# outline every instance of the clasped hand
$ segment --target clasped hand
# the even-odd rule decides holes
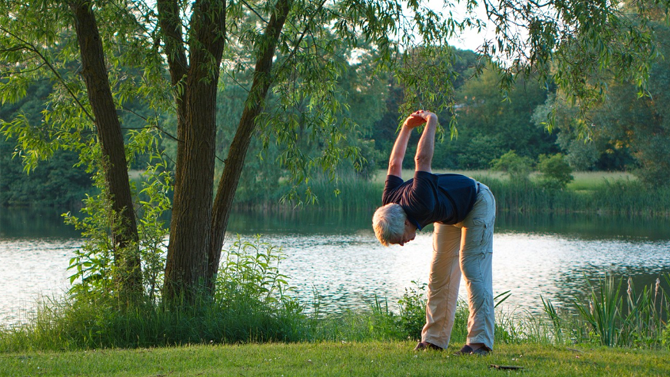
[[[425,110],[418,110],[408,116],[403,125],[411,129],[415,128],[425,123],[429,120],[431,116],[436,117],[435,113]]]

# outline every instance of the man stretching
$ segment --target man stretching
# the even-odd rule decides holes
[[[383,245],[396,244],[402,245],[414,239],[417,231],[429,224],[434,223],[433,250],[427,296],[426,323],[422,330],[422,337],[415,350],[430,349],[445,350],[449,343],[454,321],[461,275],[466,283],[469,309],[467,342],[458,353],[486,355],[493,349],[494,335],[494,309],[492,285],[492,244],[495,215],[495,200],[488,187],[466,176],[455,174],[432,174],[431,167],[436,129],[438,121],[437,116],[429,111],[420,110],[413,113],[405,120],[391,152],[387,176],[382,199],[383,206],[377,209],[373,217],[373,226],[376,236]],[[426,124],[417,146],[414,178],[407,181],[401,179],[402,165],[411,131],[422,124]]]

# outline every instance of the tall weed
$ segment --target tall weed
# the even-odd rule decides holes
[[[413,286],[406,288],[403,296],[399,299],[396,307],[392,308],[386,299],[376,298],[368,311],[364,312],[349,312],[339,315],[331,315],[320,319],[317,325],[313,339],[320,340],[364,341],[373,340],[413,340],[417,341],[421,339],[421,332],[426,320],[426,284],[412,282]],[[467,334],[466,327],[469,312],[467,306],[463,301],[458,301],[454,325],[451,338],[452,342],[464,342]]]
[[[541,296],[541,300],[543,305],[543,310],[548,316],[550,320],[551,326],[551,333],[553,337],[558,343],[562,343],[564,339],[563,326],[563,321],[560,317],[557,311],[551,301]]]
[[[660,286],[660,277],[655,283],[642,289],[641,293],[637,294],[633,285],[632,279],[628,279],[628,287],[625,297],[621,291],[623,279],[616,282],[613,277],[607,275],[598,288],[591,285],[588,303],[582,303],[577,300],[573,301],[574,306],[587,327],[584,332],[590,341],[608,346],[617,346],[647,348],[653,348],[663,345],[667,330],[668,313],[670,309],[669,294]],[[663,278],[670,283],[670,274]]]
[[[600,344],[608,346],[614,346],[618,344],[625,320],[622,313],[623,299],[620,294],[622,282],[621,278],[617,284],[613,277],[607,276],[598,289],[590,285],[591,292],[588,302],[588,306],[577,301],[573,300],[574,305],[583,319],[591,326],[594,334]]]

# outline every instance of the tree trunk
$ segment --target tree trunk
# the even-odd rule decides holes
[[[164,287],[164,298],[169,301],[183,297],[188,303],[205,289],[206,282],[210,228],[212,213],[213,184],[215,159],[216,121],[216,103],[219,72],[225,39],[225,1],[200,1],[194,6],[190,32],[190,64],[183,82],[185,57],[182,44],[176,43],[181,40],[181,29],[178,17],[173,17],[179,8],[175,1],[159,1],[159,9],[163,33],[168,39],[165,43],[173,83],[182,87],[181,96],[177,93],[178,133],[179,144],[177,158],[173,206]]]
[[[290,0],[278,0],[264,34],[264,43],[259,43],[262,48],[258,53],[252,87],[245,102],[245,107],[236,133],[228,153],[224,170],[220,179],[214,204],[208,259],[207,287],[213,294],[226,229],[234,197],[255,126],[255,119],[262,109],[269,88],[272,82],[271,76],[272,62],[278,41],[290,8]]]
[[[75,26],[81,57],[82,66],[81,73],[85,81],[89,100],[93,113],[103,157],[102,166],[114,214],[115,223],[112,227],[112,236],[114,244],[115,265],[119,272],[114,276],[120,288],[121,297],[128,300],[142,293],[141,269],[138,245],[138,234],[128,175],[123,136],[112,95],[106,67],[102,43],[90,1],[73,1],[70,5],[74,15]]]

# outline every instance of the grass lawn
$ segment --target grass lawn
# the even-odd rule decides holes
[[[603,348],[572,348],[530,344],[520,345],[500,345],[490,356],[454,356],[457,345],[445,352],[431,351],[413,352],[414,342],[381,342],[359,343],[342,342],[336,343],[265,344],[199,346],[129,350],[106,350],[52,353],[0,354],[0,375],[5,376],[253,376],[490,376],[514,375],[541,376],[670,376],[670,352]],[[501,370],[494,366],[514,366],[524,368],[519,370]]]
[[[630,173],[622,172],[573,172],[574,181],[568,184],[568,188],[574,190],[591,190],[602,185],[607,181],[611,182],[618,181],[634,181],[638,179]]]

